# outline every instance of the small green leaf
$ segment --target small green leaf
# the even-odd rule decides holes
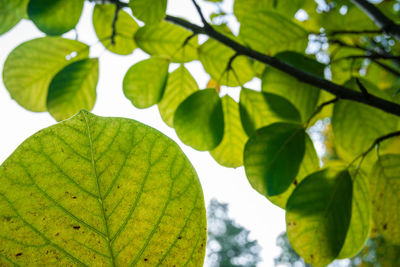
[[[54,77],[50,84],[47,99],[47,108],[50,114],[58,121],[59,121],[69,118],[82,109],[86,109],[91,110],[95,104],[96,98],[96,87],[98,79],[98,59],[82,59],[84,60],[77,61],[67,66]]]
[[[164,121],[168,126],[173,127],[173,120],[175,112],[181,102],[194,92],[198,90],[198,86],[195,80],[187,69],[182,65],[168,76],[167,85],[161,101],[158,104],[159,111],[161,116]]]
[[[268,199],[274,204],[284,209],[286,208],[287,201],[299,183],[310,174],[315,172],[319,170],[320,166],[319,159],[311,139],[308,135],[306,135],[305,150],[304,156],[302,161],[297,175],[295,179],[290,186],[286,191],[278,195],[274,196],[267,196]]]
[[[3,78],[4,84],[9,92],[11,97],[17,101],[19,105],[29,110],[38,112],[46,110],[46,101],[48,92],[48,88],[53,77],[57,73],[67,65],[73,62],[87,57],[89,52],[89,48],[86,44],[73,40],[65,39],[58,37],[44,37],[31,40],[21,44],[12,51],[8,56],[5,62],[3,72]]]
[[[45,33],[49,35],[60,35],[67,32],[71,30],[75,27],[79,20],[82,12],[84,0],[72,0],[68,1],[60,0],[30,0],[28,6],[28,13],[29,17],[40,30]]]
[[[198,46],[198,41],[197,36],[192,36],[192,32],[174,24],[167,22],[162,22],[154,25],[146,25],[140,28],[135,35],[135,40],[139,48],[151,55],[157,55],[169,58],[171,61],[181,63],[192,61],[198,58],[197,50]]]
[[[227,167],[235,168],[239,167],[243,165],[243,153],[246,142],[248,138],[242,127],[240,119],[239,108],[238,103],[233,100],[229,95],[225,95],[222,99],[222,104],[224,116],[224,135],[222,140],[220,144],[214,149],[210,153],[215,160],[221,165]]]
[[[369,148],[375,140],[375,139],[388,133],[396,130],[399,121],[397,117],[372,107],[360,103],[356,103],[353,101],[341,100],[334,104],[334,107],[332,119],[332,124],[336,147],[338,155],[347,161],[351,161]],[[370,93],[381,97],[386,98],[385,93],[376,88],[372,84],[362,81],[362,82]],[[348,88],[359,89],[354,79],[345,84]]]
[[[227,68],[231,58],[236,54],[233,50],[222,44],[212,39],[209,39],[199,47],[199,58],[206,72],[220,85],[235,86],[240,86],[249,81],[253,78],[255,74],[251,64],[247,57],[243,56],[238,56],[231,62],[231,68]]]
[[[0,35],[1,35],[5,33],[15,26],[22,18],[26,17],[26,11],[29,0],[0,0]]]
[[[126,74],[123,81],[123,90],[125,95],[132,103],[136,108],[147,108],[157,103],[161,100],[167,82],[169,61],[166,59],[158,57],[153,57],[137,63],[130,68]]]
[[[347,232],[349,228],[352,206],[352,190],[353,192],[351,177],[347,171],[336,172],[336,171],[323,170],[310,175],[304,179],[294,191],[287,203],[286,210],[286,217],[287,231],[290,243],[296,251],[306,262],[316,266],[325,266],[335,259],[340,252],[343,246]]]
[[[377,228],[380,234],[384,237],[386,241],[395,245],[400,245],[400,227],[399,223],[400,213],[399,206],[400,208],[400,155],[396,154],[385,154],[387,155],[380,156],[377,161],[370,176],[371,192],[373,207],[373,217]]]
[[[276,94],[287,99],[297,108],[301,115],[302,121],[306,121],[314,111],[316,107],[320,93],[320,89],[301,82],[287,74],[272,68],[266,68],[262,77],[262,89],[263,91]],[[301,69],[322,78],[324,77],[324,65],[299,53],[289,52],[284,52],[277,55],[276,57],[293,66],[299,69]]]
[[[223,138],[224,128],[224,120],[221,100],[215,89],[204,89],[206,90],[201,90],[191,95],[179,105],[175,113],[174,120],[174,127],[178,136],[182,141],[184,143],[200,151],[211,150],[218,146]]]
[[[292,183],[297,175],[305,152],[305,144],[306,134],[304,128],[299,124],[278,122],[255,131],[246,144],[244,154],[244,164],[246,175],[253,188],[263,195],[268,196],[273,196],[278,195],[286,191]]]
[[[131,7],[133,15],[140,20],[141,20],[147,24],[154,24],[159,22],[164,18],[166,14],[167,0],[130,0],[129,2],[129,6]]]
[[[303,53],[307,47],[308,41],[308,32],[290,20],[277,13],[269,11],[261,11],[258,12],[246,14],[241,24],[239,37],[248,45],[253,49],[259,52],[271,55],[273,55],[283,51],[289,50]]]
[[[117,20],[115,24],[115,29],[114,44],[111,39],[113,32],[113,27],[112,27],[115,14],[116,5],[112,4],[107,4],[105,5],[95,5],[93,12],[93,26],[95,30],[96,34],[98,38],[105,47],[112,52],[122,55],[126,55],[131,54],[136,47],[136,44],[134,40],[134,36],[139,27],[133,18],[127,13],[123,10],[119,10]]]
[[[194,169],[179,147],[170,139],[159,132],[134,120],[119,118],[102,118],[83,111],[71,119],[40,131],[21,144],[0,168],[0,216],[1,236],[0,265],[33,266],[174,266],[202,266],[205,251],[206,229],[205,209],[202,190]]]
[[[300,122],[300,115],[296,108],[286,99],[277,95],[263,92],[259,92],[244,88],[240,92],[240,115],[243,126],[246,132],[249,136],[256,130],[262,127],[279,121]]]
[[[344,244],[337,258],[342,259],[354,257],[360,250],[364,247],[365,243],[369,236],[371,225],[371,201],[368,180],[365,174],[358,169],[350,171],[350,173],[353,179],[353,186],[351,219],[349,227]]]

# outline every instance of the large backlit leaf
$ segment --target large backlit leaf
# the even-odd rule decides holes
[[[170,139],[153,129],[135,121],[121,118],[102,118],[83,111],[71,119],[41,131],[26,140],[4,163],[0,168],[0,220],[1,234],[0,265],[33,266],[169,266],[202,266],[206,235],[205,207],[201,187],[193,167],[177,145]]]
[[[209,152],[217,162],[222,166],[234,168],[239,167],[243,165],[243,153],[245,144],[247,140],[247,136],[243,129],[241,124],[239,111],[239,107],[238,103],[233,100],[229,95],[225,95],[222,99],[222,103],[224,116],[224,135],[221,143],[213,150]]]
[[[331,57],[331,64],[330,64],[332,76],[332,80],[337,83],[342,84],[354,77],[360,77],[360,69],[362,68],[364,59],[362,58],[350,58],[353,56],[361,56],[365,55],[365,52],[359,49],[355,48],[344,47],[341,47],[334,49]]]
[[[302,161],[297,175],[295,179],[290,186],[286,191],[278,195],[274,196],[267,196],[268,199],[274,204],[284,209],[286,207],[287,201],[292,193],[295,189],[298,184],[306,177],[310,174],[319,170],[319,159],[311,139],[308,135],[306,135],[305,150],[304,156]]]
[[[165,16],[166,9],[167,5],[167,0],[130,0],[129,2],[129,6],[131,7],[133,15],[147,24],[151,24],[160,22]]]
[[[98,79],[98,59],[85,59],[73,63],[67,66],[54,77],[50,84],[47,100],[47,108],[50,114],[58,121],[69,118],[78,112],[79,110],[84,109],[91,110],[95,104],[96,98],[96,87]]]
[[[308,43],[308,33],[304,29],[288,19],[274,12],[266,11],[261,11],[254,13],[250,13],[245,16],[242,22],[239,35],[245,43],[253,49],[266,54],[273,55],[280,52],[288,50],[300,52],[304,52]]]
[[[191,94],[197,90],[198,90],[198,86],[196,82],[188,70],[182,65],[168,76],[167,85],[161,101],[158,104],[159,111],[161,116],[164,121],[168,126],[173,127],[173,120],[175,112],[180,103],[184,100]]]
[[[296,251],[307,263],[311,263],[314,266],[325,266],[337,257],[343,246],[350,222],[352,202],[352,183],[350,175],[347,171],[338,172],[334,171],[323,170],[313,174],[305,178],[294,191],[287,203],[286,210],[286,220],[288,236],[291,244]]]
[[[197,36],[192,36],[192,32],[174,24],[167,22],[162,22],[154,25],[146,25],[140,28],[135,35],[135,39],[137,44],[142,50],[151,55],[158,55],[166,57],[175,62],[188,62],[197,59],[198,55],[197,56],[198,41]]]
[[[158,57],[152,57],[152,58],[141,61],[132,66],[125,75],[123,82],[123,90],[125,95],[132,103],[136,108],[147,108],[158,103],[161,99],[167,82],[169,61],[166,59]]]
[[[400,213],[400,155],[396,154],[385,154],[387,155],[380,156],[373,169],[373,173],[370,177],[372,202],[373,204],[373,214],[375,225],[382,236],[390,243],[400,245],[400,227],[399,223]]]
[[[299,111],[303,121],[307,120],[314,111],[317,104],[320,92],[320,89],[299,81],[295,78],[291,76],[273,68],[266,68],[262,77],[262,91],[273,93],[281,96],[289,100]],[[315,75],[323,78],[324,69],[324,65],[301,54],[290,52],[283,52],[276,57],[295,67],[303,70]]]
[[[78,22],[82,12],[84,0],[72,0],[68,1],[62,0],[30,0],[28,6],[28,13],[29,17],[40,30],[49,35],[60,35],[73,29]]]
[[[21,44],[9,54],[4,65],[3,74],[3,79],[5,86],[9,92],[11,97],[17,101],[23,107],[32,111],[46,111],[46,102],[49,84],[53,77],[57,73],[67,65],[73,62],[87,57],[90,49],[87,45],[77,41],[55,37],[44,37],[42,38],[34,39]]]
[[[237,56],[231,63],[231,68],[227,68],[231,58],[236,54],[233,50],[222,44],[212,39],[209,39],[199,47],[199,58],[206,72],[220,85],[235,86],[240,86],[253,78],[255,74],[251,64],[247,58],[243,56]]]
[[[289,18],[294,18],[295,13],[301,8],[303,7],[305,0],[280,0],[276,1],[266,0],[234,0],[234,13],[239,21],[241,21],[249,14],[254,14],[260,11],[272,11],[280,14]]]
[[[273,123],[275,122],[284,121],[300,122],[300,115],[296,108],[287,100],[277,95],[263,92],[259,92],[244,88],[240,92],[240,114],[242,123],[246,133],[250,136],[255,130]]]
[[[336,147],[338,154],[344,159],[350,161],[362,153],[371,146],[375,139],[388,133],[396,130],[399,121],[396,116],[389,114],[372,107],[352,101],[345,100],[341,100],[334,105],[332,120],[332,124]],[[371,94],[380,93],[377,95],[385,98],[385,93],[375,88],[369,83],[362,81]],[[354,80],[349,81],[346,86],[357,89],[357,85]]]
[[[263,195],[268,196],[273,196],[281,194],[287,190],[294,180],[298,173],[300,165],[303,159],[305,151],[305,144],[306,134],[304,128],[299,124],[279,122],[270,125],[255,131],[246,144],[244,154],[244,164],[246,175],[253,188]]]
[[[371,223],[371,201],[368,180],[365,174],[358,169],[352,170],[351,174],[353,179],[353,183],[352,206],[351,218],[349,227],[344,244],[337,258],[350,258],[356,255],[363,247],[365,243],[368,238],[370,231]]]
[[[29,0],[0,0],[0,35],[1,35],[5,33],[15,26],[22,18],[26,17],[26,11]]]
[[[224,120],[221,100],[215,89],[204,89],[206,90],[201,90],[191,95],[179,105],[175,113],[174,120],[174,127],[178,136],[182,141],[184,143],[198,150],[204,151],[207,150],[211,150],[218,146],[223,138],[224,128]]]
[[[126,55],[131,54],[136,47],[134,36],[139,26],[131,16],[123,10],[119,10],[117,20],[115,23],[115,30],[114,43],[111,38],[113,33],[113,22],[115,14],[116,5],[112,4],[108,4],[106,5],[95,5],[93,12],[93,26],[95,30],[97,36],[103,45],[109,50],[117,54]]]

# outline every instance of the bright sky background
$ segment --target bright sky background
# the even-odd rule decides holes
[[[91,45],[91,57],[100,57],[100,67],[99,80],[97,88],[97,101],[93,113],[103,116],[114,116],[131,118],[151,126],[157,129],[177,142],[195,167],[203,187],[206,206],[211,198],[215,198],[222,202],[229,203],[230,215],[240,224],[251,231],[251,238],[257,239],[262,248],[261,255],[264,261],[258,266],[274,266],[273,259],[279,254],[280,250],[276,245],[276,237],[285,230],[284,211],[270,203],[267,199],[252,189],[246,178],[243,168],[233,169],[225,168],[217,164],[208,152],[199,152],[183,144],[177,137],[174,130],[166,125],[162,120],[156,106],[145,110],[136,109],[124,96],[122,90],[122,80],[129,67],[135,63],[148,57],[137,48],[131,56],[120,56],[109,52],[97,41],[91,21],[92,5],[86,3],[78,28],[79,40]],[[41,129],[57,123],[48,113],[35,113],[25,110],[12,100],[1,80],[0,90],[0,163],[4,161],[25,139]],[[16,46],[27,40],[43,36],[30,21],[22,21],[11,31],[0,37],[0,73],[7,56]],[[167,13],[176,16],[184,17],[200,25],[200,21],[190,0],[170,0]],[[205,88],[209,77],[204,71],[200,63],[193,63],[185,64],[195,78],[201,89]],[[224,89],[220,94],[225,94],[229,90],[229,94],[238,99],[239,89]],[[253,89],[260,90],[260,81],[253,81],[247,85]],[[202,4],[203,10],[206,14],[212,12],[212,4]],[[232,11],[232,1],[225,1],[225,10]],[[74,31],[66,34],[67,38],[75,38]],[[178,64],[172,64],[171,69],[177,68]]]

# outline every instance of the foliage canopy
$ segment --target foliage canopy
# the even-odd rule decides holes
[[[376,232],[392,245],[400,245],[400,142],[400,15],[400,6],[397,1],[337,0],[316,1],[312,0],[234,0],[233,14],[223,11],[219,0],[210,0],[218,9],[206,19],[197,2],[192,1],[204,25],[200,26],[183,19],[166,14],[167,0],[90,0],[93,10],[93,28],[100,42],[112,53],[129,56],[136,48],[145,51],[151,58],[136,63],[127,71],[123,83],[123,93],[138,109],[158,105],[163,120],[175,130],[182,141],[195,149],[209,152],[220,165],[234,168],[244,166],[248,180],[255,190],[286,211],[286,221],[289,240],[297,253],[314,266],[323,266],[338,258],[352,257],[360,251],[371,233]],[[7,32],[22,19],[30,19],[46,36],[22,43],[8,55],[3,71],[3,82],[11,97],[25,109],[36,112],[48,111],[60,123],[36,134],[25,141],[0,168],[0,223],[1,229],[0,264],[26,264],[29,257],[39,264],[48,264],[56,260],[86,265],[95,257],[97,262],[109,261],[112,265],[137,264],[199,266],[203,263],[205,238],[205,210],[201,188],[190,164],[174,143],[156,131],[133,121],[117,118],[100,118],[80,109],[91,110],[95,103],[100,58],[89,58],[90,45],[60,36],[76,27],[85,1],[0,0],[0,34]],[[320,163],[308,131],[317,120],[326,118],[331,121],[325,133],[334,137],[330,145],[336,157]],[[199,88],[184,62],[199,61],[211,78],[208,88]],[[220,86],[241,88],[240,100],[220,93]],[[250,88],[246,83],[254,79],[261,79],[261,88]],[[240,22],[238,35],[230,22],[235,18]],[[172,62],[181,65],[169,74]],[[199,44],[198,34],[208,39]]]

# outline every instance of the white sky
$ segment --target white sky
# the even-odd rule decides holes
[[[143,110],[136,109],[124,96],[122,90],[122,79],[130,66],[148,56],[136,49],[132,55],[124,56],[113,54],[104,49],[97,41],[91,22],[91,5],[86,4],[83,15],[78,26],[79,40],[91,45],[91,57],[100,57],[100,71],[97,89],[97,101],[93,113],[103,116],[116,116],[130,118],[140,121],[155,128],[176,141],[191,161],[197,172],[203,188],[206,206],[211,198],[217,198],[219,201],[229,203],[230,215],[239,223],[251,231],[251,237],[258,240],[263,249],[260,253],[264,261],[258,266],[274,266],[273,259],[279,254],[280,250],[276,245],[276,237],[285,230],[284,211],[270,203],[267,199],[252,189],[247,180],[243,168],[233,169],[225,168],[217,164],[207,152],[199,152],[183,144],[177,137],[173,129],[168,127],[162,120],[156,106]],[[1,80],[0,87],[0,163],[4,161],[25,139],[41,129],[57,123],[48,113],[35,113],[25,110],[12,100]],[[22,21],[12,30],[4,35],[0,36],[0,73],[7,56],[16,46],[25,41],[43,36],[30,21]],[[186,18],[193,22],[201,24],[197,14],[190,0],[170,0],[167,13]],[[185,64],[195,78],[201,88],[205,87],[209,78],[199,62]],[[211,12],[212,5],[203,4],[203,10],[206,14]],[[238,95],[238,89],[230,89],[230,93],[236,100]],[[259,80],[251,83],[251,88],[259,90]],[[232,1],[225,1],[227,9],[231,10]],[[75,38],[74,32],[65,35],[70,38]]]

